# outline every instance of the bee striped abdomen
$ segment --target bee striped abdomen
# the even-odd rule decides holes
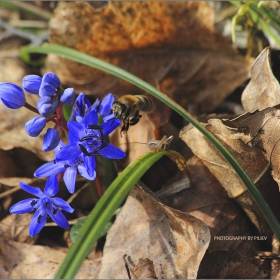
[[[146,96],[142,95],[135,95],[134,97],[138,99],[138,109],[143,112],[152,112],[155,108],[154,101],[153,103],[152,99]]]

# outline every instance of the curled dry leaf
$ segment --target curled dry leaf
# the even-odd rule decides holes
[[[210,235],[209,230],[205,224],[199,220],[183,212],[169,208],[156,200],[144,191],[137,185],[130,194],[122,210],[107,235],[99,278],[121,278],[123,279],[127,277],[125,268],[122,258],[125,254],[130,256],[131,262],[136,264],[140,258],[147,258],[153,261],[156,274],[158,278],[196,278],[198,268],[210,240]]]
[[[263,110],[258,110],[254,112],[250,113],[246,113],[232,120],[227,120],[223,123],[235,128],[237,133],[231,137],[242,140],[243,142],[251,144],[252,147],[262,151],[265,157],[271,164],[273,170],[272,175],[274,179],[278,184],[280,189],[280,163],[279,159],[280,149],[280,135],[279,131],[280,121],[279,119],[280,115],[280,110],[277,110],[277,108],[270,107]]]
[[[0,238],[0,245],[1,249],[0,256],[0,276],[3,269],[4,268],[8,279],[53,279],[60,265],[65,257],[65,253],[46,246],[31,245],[7,240]],[[88,260],[84,260],[83,264],[76,277],[76,279],[92,279],[96,278],[101,263]]]
[[[188,160],[187,164],[192,176],[192,182],[190,188],[182,191],[181,193],[171,195],[162,199],[163,203],[173,208],[187,213],[201,220],[209,227],[211,235],[211,241],[207,251],[226,250],[234,249],[238,250],[240,254],[247,255],[251,255],[260,247],[256,241],[238,240],[225,240],[217,238],[219,236],[244,236],[253,235],[252,225],[240,207],[233,201],[229,199],[226,192],[216,178],[211,173],[208,169],[197,156],[194,156]]]
[[[250,205],[249,209],[244,207],[244,210],[261,233],[270,235],[271,230],[258,207],[251,197],[246,194],[247,190],[246,188],[236,173],[225,159],[197,129],[190,125],[181,130],[180,136],[192,150],[194,154],[198,156],[218,180],[227,192],[230,198],[237,198],[236,201],[239,202],[240,196],[244,194],[247,200],[247,205]],[[254,150],[252,149],[241,141],[230,138],[236,132],[227,127],[218,119],[210,119],[206,125],[207,129],[216,136],[221,143],[233,156],[238,161],[241,166],[255,183],[259,181],[259,180],[269,167],[269,164],[263,155],[259,150]],[[243,206],[243,202],[239,205]]]
[[[228,193],[229,197],[233,198],[240,195],[246,191],[246,188],[230,165],[224,158],[201,133],[190,124],[181,130],[180,135],[181,139],[192,149],[193,153],[199,157],[219,181]],[[257,182],[268,167],[268,163],[260,151],[256,150],[253,150],[242,142],[231,138],[231,136],[235,134],[235,131],[227,127],[218,119],[210,119],[206,125],[206,127],[229,151],[254,182]]]
[[[248,79],[248,75],[251,64],[235,52],[230,42],[221,35],[216,32],[213,24],[214,14],[213,8],[207,2],[109,2],[105,8],[96,11],[87,3],[67,3],[59,7],[50,23],[50,42],[70,47],[91,55],[95,56],[122,68],[152,84],[184,106],[189,107],[198,112],[212,111],[238,86]],[[78,90],[98,96],[111,92],[119,96],[129,93],[138,94],[143,92],[125,82],[103,72],[50,55],[47,59],[45,71],[53,71],[66,83]],[[157,106],[162,118],[161,123],[169,121],[169,113],[163,114],[163,110],[169,110],[159,102]]]
[[[246,87],[242,94],[241,100],[245,111],[252,112],[256,110],[262,110],[268,107],[274,106],[280,103],[280,88],[279,83],[273,74],[271,69],[269,55],[270,57],[270,48],[268,47],[262,51],[256,59],[252,67],[251,74],[251,79],[249,83]]]

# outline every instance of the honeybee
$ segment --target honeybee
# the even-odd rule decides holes
[[[137,124],[142,116],[140,113],[141,111],[144,112],[148,113],[153,111],[155,107],[154,102],[148,97],[144,95],[123,95],[125,96],[121,96],[118,100],[114,102],[112,106],[112,110],[116,118],[123,120],[123,125],[121,130],[121,134],[127,132],[130,126]]]

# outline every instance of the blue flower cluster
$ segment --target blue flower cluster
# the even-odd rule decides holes
[[[39,233],[48,219],[52,220],[59,226],[63,228],[69,228],[69,223],[60,209],[70,213],[74,211],[67,202],[60,198],[52,196],[57,194],[59,188],[58,179],[63,177],[64,182],[69,192],[74,194],[76,177],[79,174],[89,180],[94,180],[96,176],[95,168],[96,166],[96,156],[102,156],[111,159],[120,159],[126,156],[124,152],[106,141],[108,135],[120,125],[120,120],[116,118],[112,112],[112,105],[114,101],[114,96],[110,93],[100,102],[98,99],[92,104],[86,96],[81,92],[75,100],[75,93],[73,88],[63,89],[59,78],[53,73],[47,73],[42,77],[35,75],[28,75],[23,78],[22,88],[14,84],[8,83],[0,83],[0,98],[4,105],[12,109],[16,109],[25,107],[39,115],[26,123],[25,129],[30,136],[35,137],[39,136],[48,122],[54,123],[54,128],[48,128],[43,138],[43,151],[48,151],[53,150],[55,153],[54,160],[43,165],[34,172],[34,177],[48,177],[44,191],[21,182],[20,187],[27,192],[36,196],[38,198],[31,198],[23,200],[17,203],[10,208],[10,213],[15,214],[34,213],[29,229],[29,233],[32,237]],[[30,94],[38,94],[37,109],[26,102],[24,91]],[[72,108],[70,119],[66,120],[63,113],[63,103]],[[64,143],[60,138],[59,129],[67,133],[68,137],[68,144]]]

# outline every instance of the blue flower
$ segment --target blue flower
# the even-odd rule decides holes
[[[68,126],[69,132],[68,137],[70,144],[62,148],[55,156],[55,161],[64,161],[69,159],[76,158],[82,152],[87,156],[101,156],[112,159],[121,159],[126,155],[123,151],[109,143],[106,142],[105,139],[108,135],[120,125],[120,120],[116,119],[115,118],[99,126],[98,123],[98,115],[97,111],[94,107],[79,123],[72,120],[68,121]]]
[[[34,177],[47,177],[56,174],[64,173],[63,177],[65,184],[67,188],[70,193],[75,193],[75,184],[77,173],[78,173],[85,178],[89,180],[94,180],[96,176],[95,167],[96,166],[95,157],[87,157],[79,150],[79,155],[75,158],[59,162],[50,162],[43,165],[37,169],[34,173]],[[60,143],[54,150],[55,154],[62,148],[66,146],[61,140]]]
[[[26,103],[26,101],[25,96],[23,91],[20,87],[15,84],[4,82],[2,83],[0,83],[0,98],[4,105],[9,108],[12,109],[17,109],[25,105]]]
[[[74,103],[70,120],[74,119],[75,116],[78,122],[79,122],[80,117],[84,118],[93,108],[97,109],[104,122],[108,121],[114,118],[116,118],[115,117],[112,111],[112,105],[115,100],[114,96],[110,93],[106,95],[100,103],[99,99],[96,99],[96,100],[92,106],[88,98],[82,93],[80,93]]]
[[[22,85],[23,89],[28,93],[33,94],[39,94],[39,92],[40,86],[42,82],[42,78],[40,76],[36,75],[28,75],[23,78]]]
[[[12,206],[9,210],[11,214],[16,214],[35,213],[31,220],[29,228],[29,232],[30,236],[34,236],[39,233],[44,226],[48,218],[50,218],[59,226],[66,229],[69,228],[69,224],[67,220],[64,215],[59,208],[72,214],[74,210],[67,202],[60,198],[51,196],[56,195],[59,189],[57,177],[54,175],[47,180],[43,193],[38,187],[32,187],[22,182],[19,184],[22,189],[27,192],[34,195],[39,198],[29,198],[21,201]]]

